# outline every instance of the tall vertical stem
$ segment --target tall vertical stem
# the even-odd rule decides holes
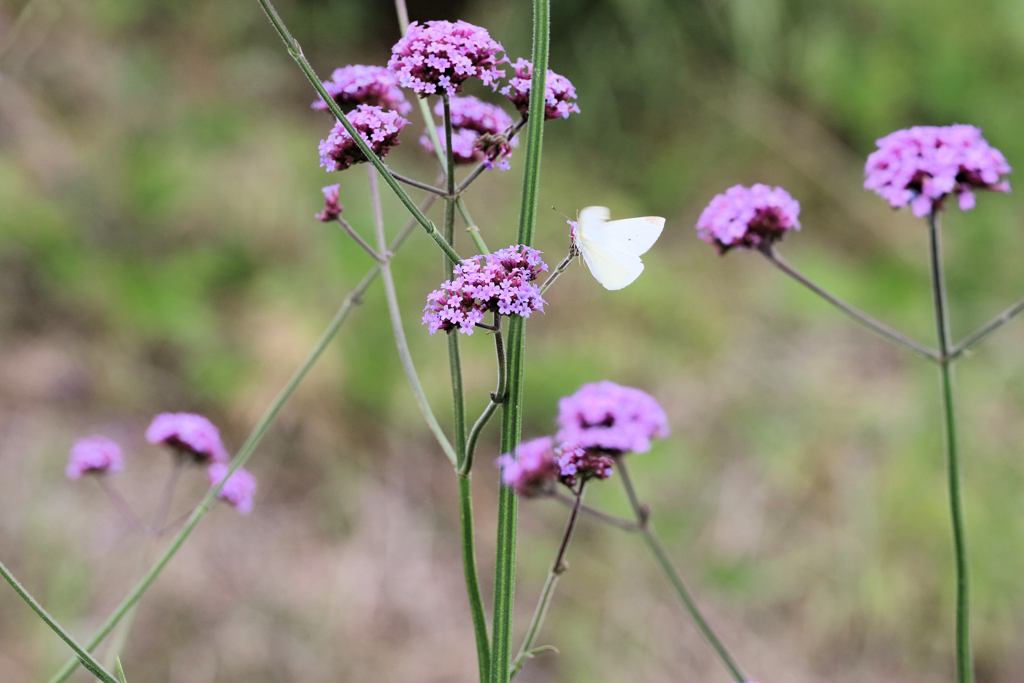
[[[472,617],[478,657],[479,678],[481,683],[487,683],[490,678],[490,641],[488,633],[476,561],[473,513],[471,493],[471,474],[459,472],[458,476],[460,497],[460,516],[462,536],[462,548],[464,572]]]
[[[953,359],[948,356],[952,346],[942,254],[940,225],[937,211],[933,209],[928,218],[930,253],[930,265],[937,336],[940,355],[940,377],[943,409],[944,439],[947,458],[947,472],[957,580],[956,638],[957,675],[959,683],[972,683],[973,677],[969,616],[969,579],[967,551],[963,517],[956,432],[956,423],[953,399]]]

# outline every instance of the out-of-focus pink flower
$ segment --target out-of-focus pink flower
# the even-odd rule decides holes
[[[77,440],[71,449],[69,461],[65,471],[67,477],[72,480],[77,480],[84,474],[104,474],[108,472],[120,472],[123,468],[123,462],[122,451],[118,444],[106,437],[98,435],[94,435]]]
[[[511,487],[519,494],[528,497],[534,497],[550,492],[559,473],[559,468],[555,460],[552,437],[542,437],[520,444],[518,451],[518,460],[510,454],[503,455],[496,460],[496,466],[501,469],[503,483]]]
[[[559,428],[555,438],[560,442],[575,444],[585,449],[596,449],[605,453],[646,452],[651,449],[651,439],[668,437],[669,432],[667,416],[654,398],[639,389],[621,386],[608,380],[595,383],[585,384],[574,394],[560,399],[557,421]]]
[[[378,106],[360,105],[346,117],[375,154],[380,157],[385,157],[392,147],[399,144],[398,135],[402,128],[410,123],[395,111],[386,111]],[[368,160],[340,121],[336,123],[328,138],[320,141],[319,148],[321,160],[320,165],[329,172],[347,169],[354,164]]]
[[[977,127],[958,124],[949,126],[919,126],[899,130],[877,140],[878,150],[869,155],[865,168],[864,188],[874,191],[896,208],[910,204],[915,216],[923,217],[944,207],[943,200],[947,194],[955,193],[961,210],[971,210],[975,205],[974,189],[1010,192],[1010,185],[1000,177],[1012,171],[1002,153],[988,144]]]
[[[257,489],[257,478],[243,468],[238,468],[230,477],[218,493],[218,497],[229,502],[242,514],[248,514],[253,509],[253,498]],[[216,487],[224,478],[229,468],[226,463],[215,463],[209,466],[207,473],[211,488]]]
[[[788,230],[800,230],[799,219],[800,205],[783,188],[756,184],[749,188],[741,185],[733,186],[724,193],[715,196],[699,217],[696,228],[700,239],[716,246],[721,255],[733,248],[748,249],[768,246],[782,238]]]
[[[322,190],[325,200],[325,209],[319,213],[314,217],[323,222],[329,222],[335,220],[342,212],[344,208],[339,202],[339,191],[340,185],[336,184],[325,186]]]
[[[613,474],[613,459],[597,450],[589,450],[573,443],[564,443],[555,450],[555,459],[559,472],[559,481],[572,489],[580,479],[587,480],[592,478],[606,479]]]
[[[221,441],[219,430],[206,418],[198,414],[180,413],[164,413],[156,416],[146,431],[146,439],[153,444],[164,444],[183,452],[191,453],[198,461],[218,463],[226,463],[231,459]]]
[[[443,91],[450,95],[461,92],[463,82],[472,77],[478,78],[486,85],[495,87],[498,79],[505,75],[496,65],[508,60],[498,54],[504,51],[501,45],[490,38],[487,30],[466,22],[429,21],[424,24],[412,21],[406,35],[394,45],[388,67],[397,77],[399,85],[409,88],[422,97]]]
[[[540,257],[541,252],[522,245],[514,245],[491,254],[462,260],[454,269],[455,278],[442,284],[441,288],[429,293],[422,321],[432,335],[439,330],[447,332],[456,329],[468,335],[473,333],[476,323],[483,321],[485,312],[494,311],[501,315],[519,315],[526,318],[534,311],[542,311],[546,302],[541,298],[539,289],[533,282],[541,272],[549,269]]]
[[[453,155],[456,163],[485,163],[488,169],[508,170],[513,148],[518,147],[518,136],[509,140],[506,136],[513,124],[511,117],[501,108],[470,96],[450,98],[450,108],[453,130]],[[420,139],[421,145],[431,153],[435,148],[428,135],[424,134]],[[443,117],[443,102],[439,102],[434,109],[435,114]],[[446,149],[443,133],[439,129],[438,136],[442,149]]]
[[[577,97],[574,85],[566,78],[548,69],[546,80],[545,95],[545,119],[568,118],[571,113],[581,113],[575,101]],[[526,116],[529,112],[529,103],[532,81],[532,63],[528,60],[520,58],[514,64],[515,75],[500,92],[510,100],[520,113]]]
[[[482,134],[502,134],[512,127],[513,122],[510,116],[499,106],[485,102],[473,96],[457,96],[450,98],[450,112],[453,127],[472,130]],[[434,113],[438,116],[443,116],[443,102],[438,102],[434,108]]]
[[[385,67],[365,65],[350,65],[333,70],[331,80],[323,82],[324,87],[343,110],[362,104],[378,106],[405,114],[411,110],[411,106],[398,86],[396,76]],[[311,105],[315,110],[328,111],[328,105],[321,97]]]

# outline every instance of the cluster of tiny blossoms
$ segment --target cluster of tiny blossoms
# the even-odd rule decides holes
[[[323,81],[323,86],[342,109],[347,109],[363,104],[382,107],[403,114],[408,113],[412,107],[398,86],[396,76],[385,67],[368,65],[349,65],[334,70],[330,81]],[[328,105],[321,97],[311,105],[314,110],[328,111]]]
[[[502,482],[523,496],[534,497],[550,494],[557,482],[573,488],[582,480],[609,478],[613,472],[614,458],[630,452],[642,453],[651,449],[650,439],[667,437],[669,433],[666,415],[655,399],[640,389],[621,386],[609,380],[585,385],[572,395],[560,400],[557,421],[560,429],[554,437],[543,437],[520,444],[517,458],[508,453],[497,459],[496,464],[502,471]]]
[[[170,447],[178,458],[185,458],[195,463],[207,466],[207,474],[211,487],[217,486],[224,478],[228,470],[230,458],[221,440],[219,430],[206,418],[200,415],[187,413],[164,413],[156,416],[147,429],[145,436],[149,442]],[[102,475],[121,471],[123,467],[122,451],[117,443],[103,436],[96,435],[77,440],[71,450],[66,472],[69,479],[76,480],[84,474]],[[239,467],[231,476],[220,491],[218,497],[228,501],[242,514],[251,511],[257,486],[255,476]]]
[[[697,223],[697,233],[701,239],[716,246],[721,255],[733,248],[759,248],[770,245],[784,236],[787,230],[800,230],[799,219],[800,205],[783,188],[756,184],[749,188],[739,185],[730,188],[723,194],[716,195],[700,216]]]
[[[453,156],[456,163],[485,163],[488,169],[508,170],[513,147],[518,147],[518,138],[509,140],[506,136],[513,124],[511,117],[500,107],[471,96],[450,98],[450,112],[453,131],[452,140]],[[434,151],[433,143],[425,133],[420,139],[421,145],[430,152]],[[435,114],[443,117],[443,102],[438,102],[434,109]],[[439,142],[444,150],[446,145],[443,135],[439,130]]]
[[[568,118],[571,113],[581,113],[575,101],[577,97],[574,85],[566,78],[548,69],[545,90],[545,119]],[[501,91],[525,117],[528,113],[531,88],[532,64],[529,60],[519,58],[514,65],[515,75]]]
[[[424,24],[414,22],[409,25],[407,34],[393,46],[388,68],[396,74],[400,86],[411,89],[422,97],[443,91],[451,96],[460,92],[462,83],[471,77],[477,77],[486,85],[496,87],[497,80],[505,74],[496,65],[508,60],[498,54],[504,51],[500,44],[491,39],[486,29],[466,22],[429,21]]]
[[[438,331],[449,332],[456,329],[468,335],[473,334],[476,324],[483,321],[485,313],[489,311],[504,315],[519,315],[526,318],[534,311],[542,311],[546,302],[541,298],[539,289],[533,282],[541,272],[547,271],[548,267],[540,258],[540,252],[524,245],[514,245],[490,254],[462,260],[454,269],[454,279],[447,281],[428,295],[422,322],[427,326],[431,335]]]
[[[324,210],[314,216],[322,222],[328,222],[338,219],[344,208],[339,201],[339,194],[340,184],[335,184],[321,188],[325,199],[325,206]]]
[[[380,107],[361,104],[347,117],[349,121],[377,156],[384,157],[392,147],[399,144],[398,135],[402,128],[410,122],[394,111],[387,111]],[[326,140],[321,140],[319,147],[321,161],[320,165],[330,172],[346,169],[356,163],[369,161],[341,123],[337,122]]]
[[[975,205],[973,188],[1009,192],[1009,183],[999,179],[1011,170],[1002,153],[989,145],[975,126],[959,124],[948,126],[920,126],[899,130],[877,140],[878,149],[869,156],[866,163],[864,187],[877,193],[895,208],[910,205],[915,216],[922,217],[942,207],[943,198],[950,193],[956,193],[961,210],[973,209]]]

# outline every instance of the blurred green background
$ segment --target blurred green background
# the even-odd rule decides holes
[[[552,6],[552,67],[576,84],[582,114],[546,126],[538,245],[555,264],[569,247],[563,213],[600,202],[616,217],[664,214],[668,226],[634,286],[608,293],[577,265],[550,291],[548,312],[529,319],[525,438],[551,433],[557,399],[586,382],[607,378],[652,392],[668,411],[674,435],[633,461],[633,474],[677,563],[739,661],[760,682],[953,680],[953,575],[935,369],[864,331],[748,252],[719,257],[692,230],[711,196],[738,182],[781,184],[802,202],[803,229],[780,247],[787,258],[830,290],[924,342],[933,338],[923,224],[861,189],[863,162],[878,137],[910,124],[976,124],[1013,165],[1024,163],[1024,1],[898,0],[559,0]],[[348,219],[369,236],[365,169],[324,174],[315,151],[330,119],[308,108],[314,96],[255,2],[2,0],[0,24],[0,556],[74,635],[86,638],[126,592],[157,545],[131,534],[90,481],[68,482],[61,472],[75,437],[102,432],[125,446],[129,466],[116,482],[139,510],[149,511],[171,466],[141,435],[156,411],[197,411],[211,416],[235,450],[371,262],[341,232],[314,220],[322,185],[339,181]],[[143,601],[122,658],[130,681],[473,681],[475,656],[462,583],[454,477],[420,419],[399,368],[379,284],[271,430],[249,466],[261,479],[255,512],[246,518],[216,509]],[[1022,331],[1014,322],[957,366],[979,683],[1024,680],[1024,504]],[[521,681],[727,681],[636,537],[585,521],[540,640],[561,650],[528,663]],[[954,334],[958,339],[1021,296],[1022,200],[1016,195],[980,195],[977,210],[944,218]],[[399,31],[390,2],[310,0],[277,5],[320,74],[350,63],[384,64]],[[420,231],[394,261],[409,340],[435,408],[448,424],[446,344],[418,324],[425,294],[440,282],[441,258]],[[11,591],[0,588],[0,680],[44,681],[68,653]],[[519,631],[526,626],[566,514],[551,501],[522,504],[517,601]],[[513,58],[529,55],[530,2],[410,2],[412,19],[464,19],[487,27]],[[466,199],[492,249],[515,239],[523,150],[508,173],[485,173]],[[496,424],[486,433],[475,478],[481,571],[486,585],[492,570],[497,437]],[[479,333],[463,343],[472,415],[482,408],[493,381],[491,342]],[[430,180],[437,169],[415,142],[423,125],[416,116],[387,161],[398,170]],[[621,515],[628,511],[616,481],[592,487],[587,500]],[[174,514],[186,512],[206,487],[196,471],[179,491]],[[392,235],[405,218],[390,196],[385,211]]]

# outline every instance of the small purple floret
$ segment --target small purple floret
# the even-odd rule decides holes
[[[993,147],[982,137],[980,129],[970,125],[957,124],[949,126],[920,126],[899,130],[877,140],[878,150],[869,155],[865,168],[864,188],[872,190],[888,201],[894,209],[910,204],[915,216],[922,217],[944,208],[943,199],[950,193],[957,194],[960,210],[969,210],[975,207],[974,189],[1010,192],[1009,182],[1000,178],[1011,170],[1002,153]]]
[[[257,478],[243,468],[238,468],[230,477],[218,493],[218,497],[229,502],[242,514],[248,514],[253,509],[253,498],[257,488]],[[207,475],[211,488],[217,486],[224,478],[229,468],[226,463],[214,463],[207,469]]]
[[[450,98],[450,111],[453,127],[473,130],[482,134],[488,133],[497,135],[507,132],[513,125],[512,118],[499,106],[485,102],[473,96],[459,96]],[[434,113],[439,116],[443,116],[443,102],[438,102],[434,108]]]
[[[555,454],[552,437],[542,437],[520,444],[518,451],[518,461],[510,454],[503,455],[496,460],[496,466],[501,469],[503,483],[511,487],[519,494],[528,497],[535,497],[550,492],[555,481],[559,474],[559,468],[555,460]]]
[[[588,450],[574,443],[564,443],[555,450],[555,461],[558,467],[559,481],[572,489],[580,478],[587,480],[592,478],[607,479],[613,474],[613,459],[597,450]]]
[[[767,247],[782,238],[788,230],[800,230],[799,219],[800,205],[783,188],[756,184],[749,188],[741,185],[732,186],[723,194],[716,195],[702,213],[696,225],[698,237],[716,247],[721,255],[733,248],[747,249]]]
[[[568,118],[571,113],[581,113],[576,101],[577,95],[574,87],[568,79],[548,69],[546,80],[545,95],[545,119]],[[532,63],[528,60],[520,58],[514,64],[515,75],[501,91],[513,104],[522,115],[527,116],[529,111],[529,101],[531,89]]]
[[[335,221],[342,212],[344,208],[339,202],[339,191],[340,185],[336,184],[321,188],[325,199],[325,209],[319,213],[314,217],[323,222]]]
[[[491,254],[462,260],[454,269],[455,278],[443,283],[441,288],[428,294],[422,322],[427,325],[431,335],[438,331],[450,332],[455,329],[468,335],[473,334],[476,323],[482,322],[487,311],[496,312],[500,315],[519,315],[527,319],[533,311],[543,312],[545,301],[541,298],[539,289],[533,282],[541,272],[547,271],[548,267],[540,258],[541,252],[522,245],[514,245]]]
[[[462,92],[462,83],[474,76],[493,88],[504,74],[496,65],[508,60],[498,54],[504,51],[500,44],[491,39],[487,30],[466,22],[429,21],[424,24],[413,22],[409,25],[407,34],[392,47],[392,55],[387,67],[396,74],[399,85],[409,88],[422,97],[444,91],[451,95]]]
[[[399,144],[398,135],[402,128],[410,122],[394,111],[386,111],[379,106],[359,105],[347,118],[376,155],[380,157],[385,157],[392,147]],[[337,122],[326,140],[321,140],[319,147],[321,160],[320,165],[329,172],[347,169],[355,163],[369,161],[341,123]]]
[[[77,440],[71,449],[69,461],[65,471],[67,477],[72,480],[77,480],[84,474],[104,474],[108,472],[120,472],[123,468],[123,462],[122,451],[118,444],[108,438],[98,435],[94,435]]]
[[[153,444],[164,444],[182,452],[188,452],[198,461],[217,463],[226,463],[231,459],[221,441],[219,430],[206,418],[200,415],[185,413],[164,413],[156,416],[146,431],[146,439]]]
[[[510,141],[506,136],[513,124],[511,117],[500,107],[482,101],[472,96],[451,97],[450,108],[453,130],[453,155],[456,163],[484,163],[488,169],[508,170],[513,148],[518,147],[518,137],[513,137]],[[421,145],[430,152],[435,151],[428,135],[424,134],[420,139]],[[438,102],[434,109],[435,114],[443,117],[443,102]],[[446,149],[443,133],[439,129],[438,134],[442,149]]]
[[[667,416],[655,399],[639,389],[622,386],[607,380],[596,383],[585,384],[573,395],[559,399],[559,415],[556,419],[559,429],[555,438],[561,442],[576,444],[580,447],[615,454],[629,452],[642,453],[651,450],[651,438],[663,438],[669,435]]]
[[[342,109],[346,110],[361,104],[378,106],[404,114],[408,113],[412,108],[399,87],[395,75],[385,67],[364,65],[351,65],[341,68],[335,69],[330,80],[323,82],[324,87]],[[328,111],[328,105],[321,97],[311,105],[314,110]]]

